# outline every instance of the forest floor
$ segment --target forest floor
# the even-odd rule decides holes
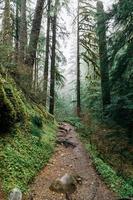
[[[67,173],[70,174],[78,174],[82,179],[82,184],[77,186],[77,190],[75,192],[72,196],[73,200],[113,200],[117,199],[115,194],[111,191],[109,189],[102,180],[100,176],[97,173],[93,166],[92,161],[78,137],[78,135],[74,130],[74,128],[70,125],[64,123],[63,125],[62,123],[63,129],[67,130],[66,131],[62,130],[59,130],[58,137],[66,141],[68,141],[68,146],[60,145],[58,144],[56,148],[55,153],[49,162],[49,163],[39,174],[31,186],[30,189],[34,200],[64,200],[65,196],[62,194],[58,194],[50,191],[49,186],[51,185],[52,181],[56,179],[61,177]],[[74,146],[70,144],[74,144],[76,146]]]
[[[0,200],[4,200],[4,195],[0,184]]]

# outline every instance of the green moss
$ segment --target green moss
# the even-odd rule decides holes
[[[12,127],[16,120],[16,113],[14,108],[12,104],[8,98],[7,97],[3,87],[1,85],[0,87],[0,122],[1,132],[3,132],[7,131]]]
[[[10,101],[15,109],[17,118],[17,121],[24,121],[26,113],[26,111],[25,106],[21,98],[19,92],[15,89],[17,88],[12,88],[10,84],[6,85],[4,89],[5,89],[6,96],[7,96],[9,100],[10,98]]]
[[[23,94],[17,89],[15,84],[12,79],[7,81],[0,77],[0,126],[1,128],[0,133],[3,133],[5,130],[8,134],[0,137],[0,177],[3,189],[7,194],[13,187],[19,187],[25,193],[28,189],[28,185],[42,168],[45,166],[48,161],[54,150],[55,143],[56,123],[53,116],[46,112],[41,105],[36,105],[27,101]]]
[[[21,122],[21,123],[25,121],[26,116],[26,112],[25,107],[23,101],[22,101],[19,93],[15,87],[13,87],[11,83],[9,83],[4,79],[0,77],[0,121],[1,133],[5,132],[9,132],[17,122]]]

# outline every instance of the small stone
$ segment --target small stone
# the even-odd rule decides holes
[[[22,200],[22,193],[20,189],[16,188],[15,188],[10,192],[9,199],[10,200]]]

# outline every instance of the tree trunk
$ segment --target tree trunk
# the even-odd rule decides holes
[[[19,43],[19,7],[18,0],[16,0],[16,17],[15,22],[16,20],[15,29],[15,59],[17,63],[18,61],[18,57]]]
[[[36,91],[37,79],[37,59],[35,57],[34,70],[34,79],[33,88],[36,95]]]
[[[19,61],[24,64],[24,60],[26,55],[27,39],[27,27],[26,12],[26,8],[27,10],[26,5],[26,0],[21,0],[21,4],[20,19],[20,40],[19,38],[20,42],[19,57]]]
[[[78,8],[77,17],[77,116],[80,116],[81,108],[80,93],[80,44],[79,29],[79,0],[78,1],[78,6],[77,10]]]
[[[11,11],[10,4],[10,0],[4,0],[5,4],[4,11],[3,28],[3,42],[5,45],[12,46],[12,34],[11,19]]]
[[[98,14],[97,21],[97,25],[99,41],[99,48],[100,62],[101,80],[102,97],[103,109],[103,113],[106,114],[106,109],[108,105],[109,105],[111,100],[110,99],[110,90],[109,77],[108,60],[107,52],[106,35],[106,30],[105,19],[105,15],[103,5],[104,4],[100,1],[98,1],[97,4],[97,16]]]
[[[53,19],[52,20],[52,35],[53,33],[52,38],[52,50],[51,63],[51,67],[50,82],[50,103],[49,112],[52,114],[54,114],[54,110],[55,96],[55,75],[56,75],[55,73],[56,69],[55,64],[55,60],[56,52],[55,54],[56,48],[56,23],[57,17],[55,12]]]
[[[32,24],[32,27],[31,31],[29,44],[27,52],[26,64],[29,68],[29,82],[30,86],[32,86],[33,76],[33,67],[36,55],[37,46],[39,38],[39,37],[41,26],[42,17],[44,5],[45,0],[37,0],[37,1],[34,17]]]
[[[49,54],[50,38],[50,12],[51,4],[51,0],[48,0],[48,4],[47,17],[47,29],[46,44],[46,56],[45,60],[44,75],[44,82],[43,87],[44,99],[43,103],[44,101],[44,105],[46,108],[47,96],[47,90],[48,80],[48,76],[49,60]]]

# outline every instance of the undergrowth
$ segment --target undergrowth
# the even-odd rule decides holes
[[[105,161],[104,157],[105,156],[100,153],[99,152],[91,139],[92,135],[95,134],[95,125],[89,127],[87,124],[87,126],[78,118],[70,118],[67,120],[65,120],[75,126],[76,129],[79,134],[79,136],[82,141],[85,145],[88,152],[91,156],[92,160],[97,171],[101,176],[104,180],[107,185],[122,198],[127,197],[132,197],[133,195],[133,179],[130,178],[126,179],[121,175],[120,175]]]
[[[112,190],[118,194],[121,198],[132,197],[133,195],[133,186],[130,180],[128,181],[123,179],[123,177],[117,175],[116,171],[108,165],[105,161],[100,158],[99,154],[94,146],[90,145],[91,144],[86,144],[86,148],[90,154],[97,171],[102,177],[106,183],[110,186]]]
[[[55,130],[55,126],[51,124],[46,124],[45,126],[45,130],[39,130],[38,128],[38,134],[39,132],[40,136],[39,138],[37,134],[35,135],[34,136],[33,132],[37,131],[35,126],[32,127],[31,132],[28,130],[18,127],[13,131],[11,135],[1,139],[0,142],[0,177],[2,181],[4,191],[7,193],[13,188],[16,187],[20,188],[23,192],[26,192],[28,188],[28,185],[39,171],[41,168],[45,166],[52,154],[54,150]]]
[[[9,95],[8,92],[4,97],[8,100],[10,104],[9,104],[3,100],[4,101],[0,104],[2,108],[9,107],[11,104],[11,111],[13,110],[16,116],[20,116],[20,114],[26,116],[23,121],[21,117],[19,120],[13,121],[10,125],[11,129],[6,129],[9,131],[4,132],[0,131],[0,181],[2,185],[2,189],[7,196],[11,190],[15,187],[21,188],[21,191],[26,193],[28,190],[28,186],[32,181],[39,171],[45,166],[52,154],[54,150],[55,142],[56,128],[57,126],[53,116],[46,112],[44,108],[40,104],[39,106],[27,101],[22,93],[16,88],[15,83],[11,81],[7,85],[7,82],[3,81],[0,86],[0,88],[4,88],[3,92],[7,87],[12,89]],[[10,114],[6,120],[7,126],[9,120],[13,118]],[[14,109],[16,105],[18,108]],[[1,95],[6,93],[2,93]]]

